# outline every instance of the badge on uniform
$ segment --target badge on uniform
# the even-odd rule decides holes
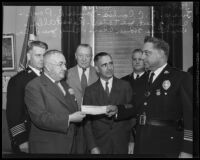
[[[171,82],[169,80],[165,80],[162,85],[162,87],[165,89],[163,90],[168,90],[171,85]]]
[[[160,89],[157,89],[156,91],[156,95],[159,96],[161,95],[161,93]]]
[[[28,73],[31,73],[32,71],[33,70],[28,70]]]

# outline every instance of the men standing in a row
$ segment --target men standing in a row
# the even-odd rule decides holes
[[[77,99],[79,110],[80,110],[84,93],[86,87],[97,81],[98,77],[95,69],[92,65],[91,67],[92,53],[92,48],[87,44],[80,44],[77,48],[75,55],[76,61],[77,61],[77,65],[69,69],[67,75],[67,82],[70,87],[74,90],[76,99]],[[77,153],[83,154],[86,153],[86,145],[85,138],[83,134],[83,123],[79,123],[78,134],[77,132],[78,146]]]
[[[169,55],[169,45],[165,41],[158,39],[154,37],[146,37],[144,42],[143,51],[143,57],[145,65],[151,72],[148,81],[147,79],[146,90],[142,100],[144,102],[140,105],[139,110],[135,110],[134,107],[130,110],[122,107],[110,106],[109,105],[108,112],[111,111],[111,116],[114,112],[118,113],[116,118],[121,120],[137,113],[139,114],[138,119],[138,124],[136,128],[136,137],[135,148],[134,152],[139,155],[144,155],[156,157],[192,157],[193,127],[193,117],[192,113],[193,109],[193,95],[192,76],[188,73],[177,69],[170,66],[167,62]]]
[[[30,118],[28,114],[26,105],[24,101],[25,89],[26,84],[35,77],[40,76],[40,72],[42,71],[43,65],[43,56],[48,47],[46,43],[39,41],[34,41],[29,44],[29,47],[27,55],[27,60],[29,64],[27,68],[11,78],[8,84],[7,95],[7,103],[6,112],[9,131],[11,139],[11,143],[12,149],[14,153],[26,152],[27,154],[29,146],[28,139],[30,128]]]
[[[84,127],[85,131],[85,137],[87,141],[87,148],[91,154],[128,154],[128,144],[130,140],[131,128],[130,120],[125,120],[120,122],[114,121],[114,117],[108,117],[108,115],[103,114],[99,115],[87,115],[86,120]],[[113,62],[111,57],[108,53],[104,52],[100,52],[94,57],[95,67],[96,71],[98,72],[100,77],[97,82],[94,83],[86,88],[83,101],[83,105],[88,105],[101,106],[108,105],[125,105],[131,103],[132,97],[132,90],[130,84],[127,82],[114,77],[114,67]]]
[[[141,49],[135,49],[132,53],[132,64],[133,72],[130,74],[124,77],[122,77],[122,80],[125,80],[129,82],[132,88],[133,92],[133,98],[134,106],[138,106],[142,101],[142,97],[145,91],[145,81],[147,77],[147,72],[145,72],[144,62],[142,58],[142,53],[143,53]],[[135,129],[136,122],[136,118],[133,118],[133,130],[132,128],[133,138],[134,138],[133,141],[134,141],[136,132]],[[134,142],[133,144],[130,143],[130,149],[134,148]],[[133,147],[131,147],[131,145],[133,145]],[[133,151],[130,152],[133,153]]]
[[[86,115],[78,110],[78,106],[75,100],[74,95],[70,95],[69,88],[65,81],[60,81],[65,78],[66,72],[66,61],[61,51],[55,50],[48,50],[44,55],[44,72],[41,76],[34,79],[27,84],[25,91],[25,102],[27,105],[30,116],[32,122],[31,126],[31,130],[29,139],[30,145],[30,153],[55,153],[70,154],[76,153],[76,123],[82,121],[85,116]]]

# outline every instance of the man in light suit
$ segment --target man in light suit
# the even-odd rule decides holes
[[[86,120],[84,127],[85,131],[85,137],[87,141],[87,147],[91,154],[128,154],[128,144],[130,140],[131,128],[131,120],[126,120],[118,122],[119,121],[114,121],[114,117],[109,117],[104,114],[99,115],[87,115]],[[86,105],[102,106],[106,105],[124,105],[128,107],[132,100],[132,90],[130,84],[127,82],[114,77],[114,69],[113,62],[111,57],[108,53],[104,52],[100,52],[95,56],[94,60],[95,64],[95,68],[99,74],[100,77],[98,81],[87,87],[84,95],[83,104]]]
[[[79,111],[81,106],[84,93],[85,87],[90,85],[96,81],[97,81],[98,77],[95,69],[92,65],[91,67],[92,53],[92,47],[87,44],[80,44],[77,48],[75,55],[77,63],[77,65],[72,68],[68,70],[67,77],[67,82],[70,87],[74,90],[76,99],[78,104],[79,109]],[[84,139],[85,139],[83,133],[82,123],[80,123],[77,136],[79,145],[78,144],[79,150],[78,148],[78,153],[85,153],[86,151],[86,147]],[[84,80],[85,78],[85,82]]]
[[[86,115],[78,110],[78,107],[74,96],[69,93],[69,88],[66,83],[60,81],[65,77],[66,67],[66,62],[64,56],[61,51],[55,50],[50,50],[45,53],[44,58],[44,72],[41,76],[36,78],[28,83],[25,90],[25,102],[28,108],[30,116],[32,122],[30,135],[29,139],[30,143],[30,153],[55,153],[70,154],[76,153],[76,123],[81,122]]]

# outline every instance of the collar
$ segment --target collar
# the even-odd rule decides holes
[[[113,77],[108,80],[108,85],[109,91],[110,92],[112,87],[113,81]],[[105,91],[106,87],[106,83],[107,81],[103,80],[105,79],[100,78],[101,83]]]
[[[40,76],[40,70],[37,69],[29,65],[28,67],[33,71],[34,71],[37,76]]]
[[[44,72],[44,75],[48,78],[54,83],[57,82],[55,80],[51,78],[48,74]]]
[[[79,77],[81,81],[81,78],[83,70],[79,65],[77,65]],[[85,71],[85,74],[88,81],[89,75],[89,73],[90,67],[87,67]]]
[[[153,80],[154,81],[162,71],[167,65],[167,63],[164,64],[164,65],[154,71],[154,75]],[[150,75],[152,72],[151,70]]]
[[[133,76],[135,80],[138,74],[139,76],[139,78],[146,72],[141,72],[140,74],[134,73],[136,72],[133,72]]]

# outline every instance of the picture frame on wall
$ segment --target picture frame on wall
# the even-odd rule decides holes
[[[14,70],[15,68],[15,58],[14,60],[15,56],[14,58],[15,53],[13,52],[15,52],[14,39],[14,34],[3,34],[2,45],[2,67],[3,71],[5,71]]]

